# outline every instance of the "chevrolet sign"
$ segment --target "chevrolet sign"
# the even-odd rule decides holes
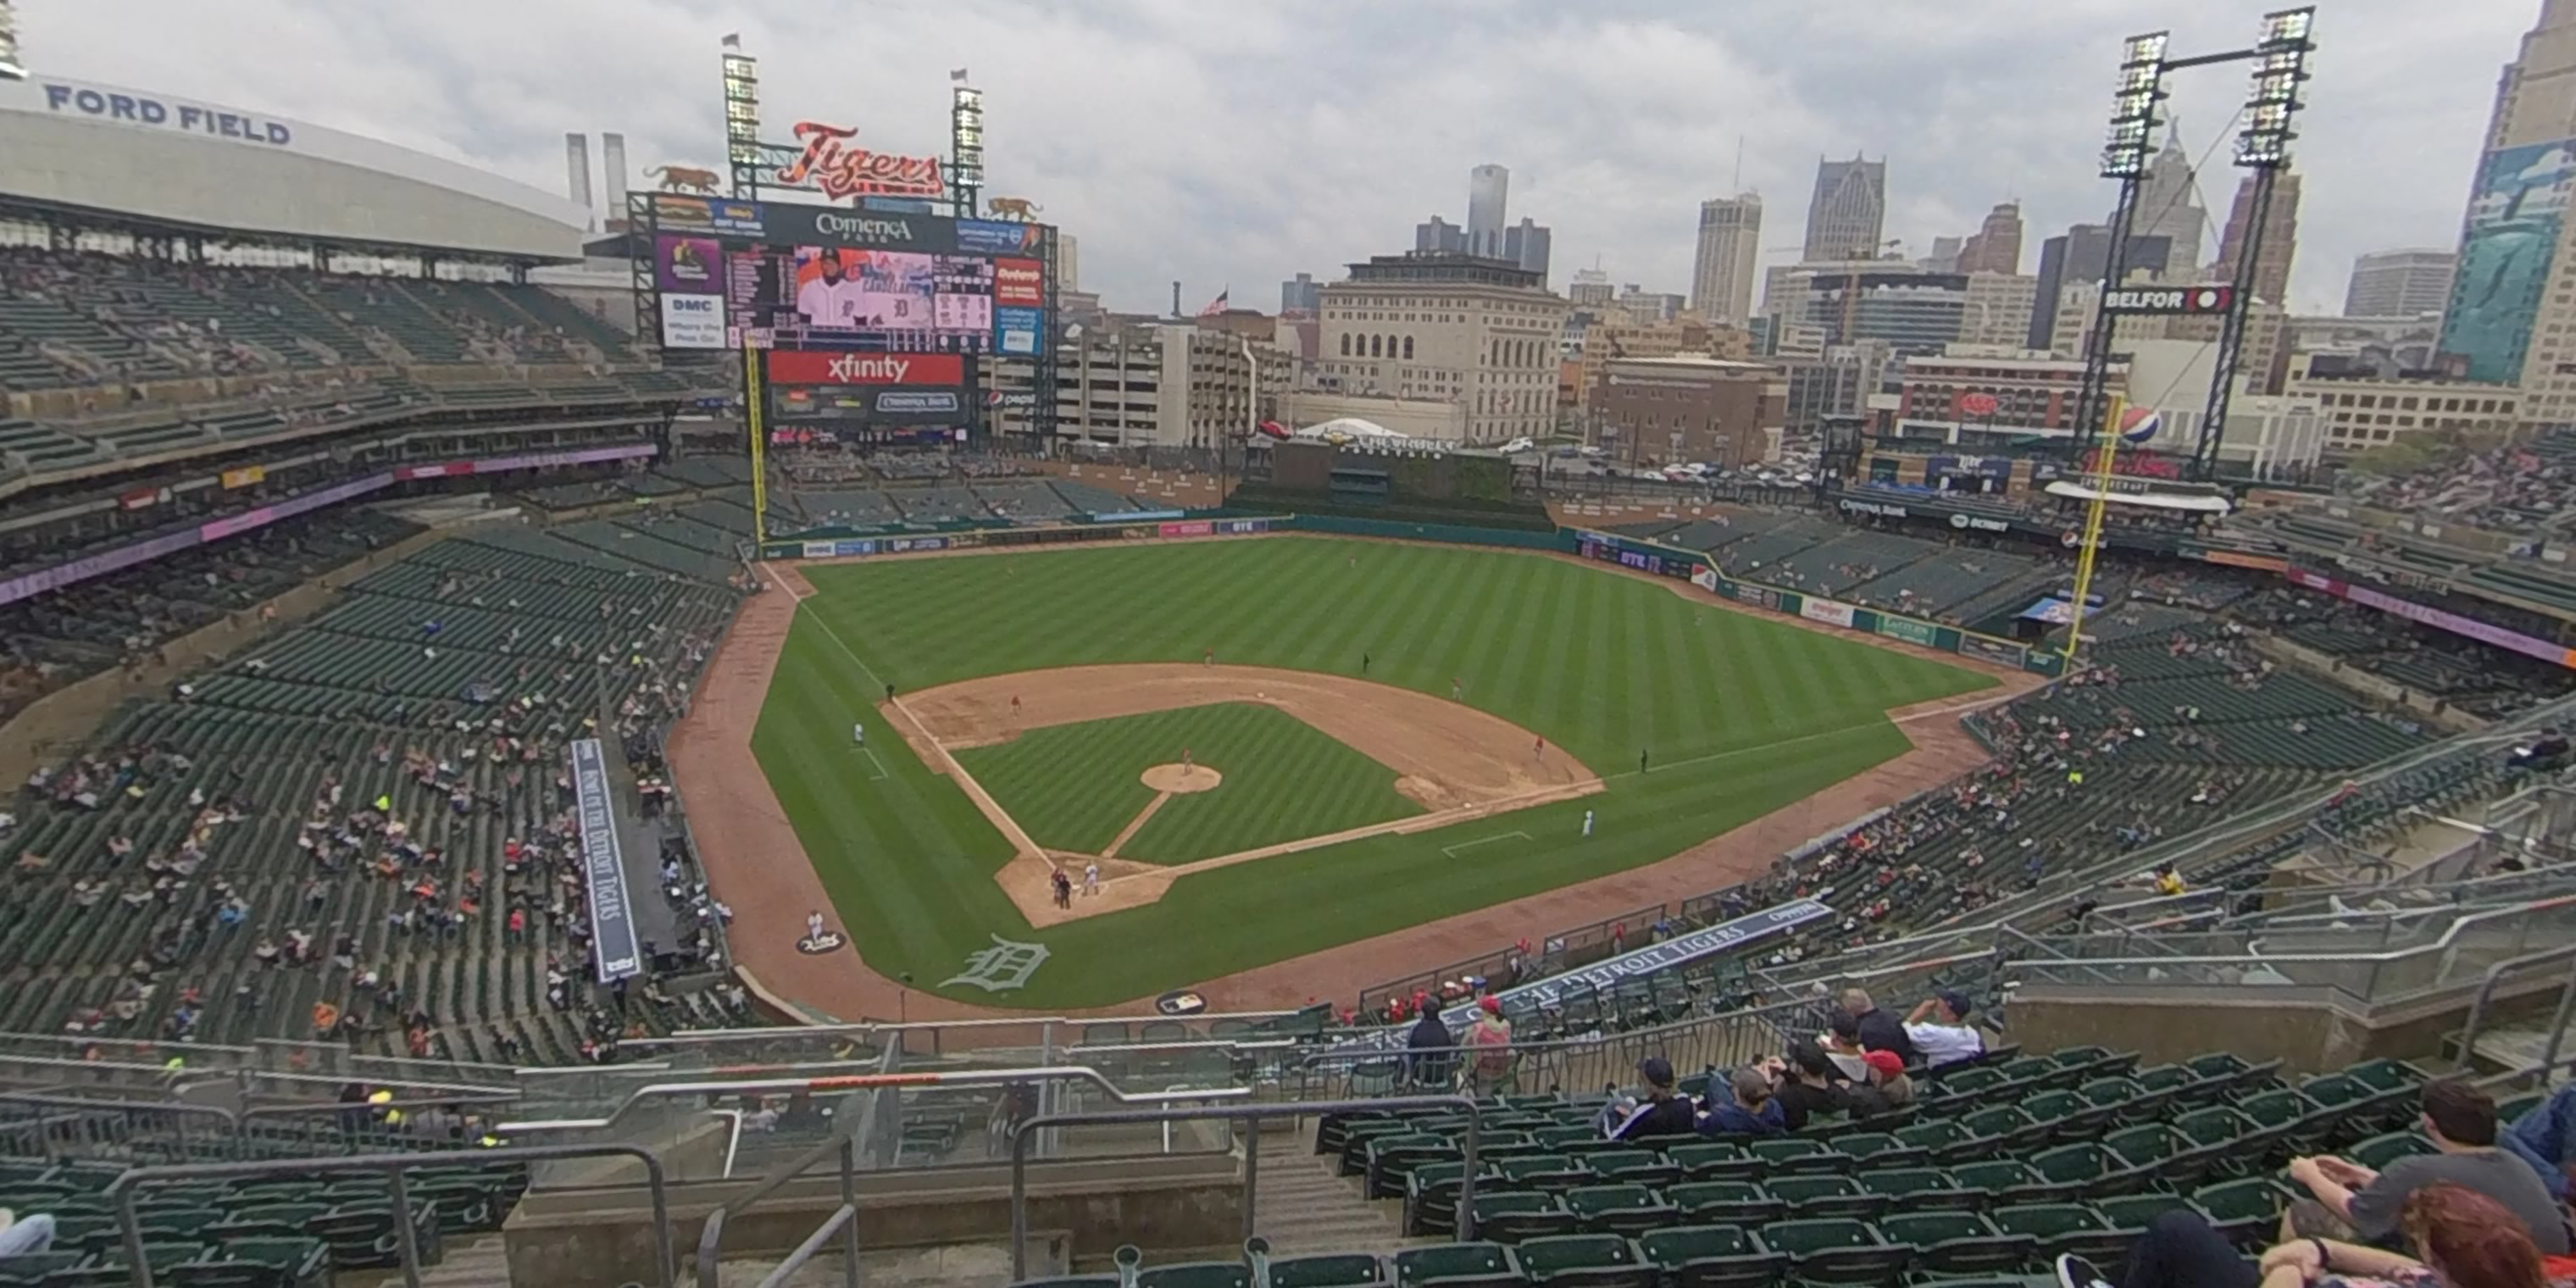
[[[2214,315],[2228,312],[2234,301],[2234,288],[2226,283],[2171,287],[2125,287],[2112,290],[2104,298],[2103,307],[2108,313],[2131,315]]]

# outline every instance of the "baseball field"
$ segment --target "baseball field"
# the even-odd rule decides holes
[[[1025,1009],[1110,1006],[1664,859],[1910,750],[1887,710],[1992,687],[1979,672],[1687,599],[1670,586],[1544,556],[1303,536],[811,566],[751,741],[759,765],[857,950],[875,973],[960,1001]],[[1055,907],[1047,879],[1099,868],[1105,888]]]

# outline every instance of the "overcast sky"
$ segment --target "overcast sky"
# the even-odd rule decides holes
[[[1435,212],[1462,219],[1468,167],[1491,161],[1511,168],[1510,212],[1554,227],[1554,285],[1596,261],[1621,282],[1687,292],[1698,201],[1746,186],[1765,196],[1767,264],[1793,259],[1819,154],[1889,158],[1889,235],[1922,255],[1936,235],[1971,233],[1993,202],[2020,198],[2029,227],[2023,271],[2034,271],[2040,239],[2104,214],[2113,193],[2093,173],[2121,37],[2171,27],[2180,54],[2250,44],[2263,0],[1808,0],[1804,3],[1472,0],[876,0],[863,4],[647,0],[19,0],[23,56],[31,70],[192,96],[348,130],[467,160],[560,193],[564,131],[624,131],[631,165],[721,165],[718,37],[736,30],[761,62],[765,111],[777,136],[798,116],[859,126],[863,144],[911,154],[945,151],[948,69],[967,66],[988,101],[988,195],[1025,195],[1080,241],[1082,284],[1123,310],[1161,310],[1175,278],[1192,310],[1230,283],[1236,305],[1276,309],[1278,281],[1303,269],[1329,281],[1352,259],[1410,248],[1412,225]],[[2408,245],[2452,246],[2499,70],[2539,11],[2539,0],[2325,0],[2299,163],[2306,185],[2292,303],[2301,311],[2336,311],[2355,253]],[[2213,220],[2223,221],[2236,181],[2223,141],[2243,92],[2243,72],[2223,66],[2177,76],[2173,108],[2193,157],[2218,145],[2202,182]]]

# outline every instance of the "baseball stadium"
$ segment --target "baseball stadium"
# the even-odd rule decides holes
[[[1252,394],[1208,442],[1103,441],[1058,423],[1081,376],[1067,238],[1031,200],[982,193],[982,94],[956,74],[948,155],[881,156],[830,124],[761,127],[755,59],[727,39],[725,167],[610,161],[604,202],[579,135],[566,196],[324,124],[86,80],[0,75],[0,777],[0,1288],[938,1284],[1982,1288],[2260,1278],[2276,1266],[2490,1288],[2388,1250],[2464,1210],[2533,1263],[2565,1253],[2576,903],[2576,593],[2557,520],[2576,506],[2576,429],[2447,448],[2404,477],[2196,478],[2113,396],[2088,436],[1991,450],[2012,486],[1949,487],[1990,467],[1859,417],[1815,426],[1813,479],[1588,469],[1575,441],[1526,449],[1276,420]]]

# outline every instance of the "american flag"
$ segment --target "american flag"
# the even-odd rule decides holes
[[[1200,311],[1197,316],[1203,317],[1216,316],[1225,313],[1230,306],[1230,285],[1223,290]]]

